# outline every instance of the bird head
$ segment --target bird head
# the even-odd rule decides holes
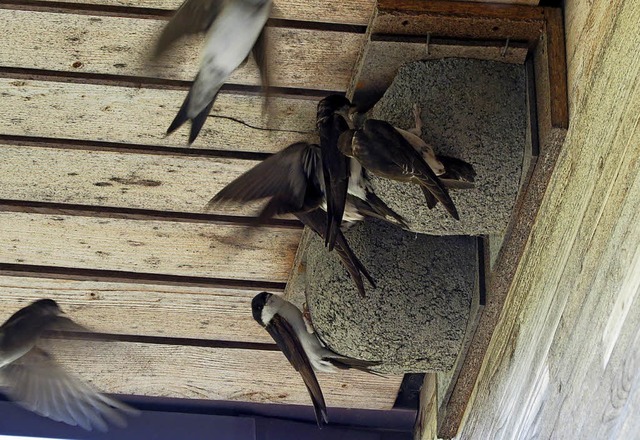
[[[28,306],[32,311],[36,311],[40,314],[44,316],[49,315],[58,315],[63,313],[56,301],[49,299],[43,299],[35,301]]]
[[[267,322],[263,322],[263,318],[262,313],[264,308],[271,298],[273,294],[266,292],[261,292],[253,298],[252,303],[252,311],[253,317],[257,322],[263,326],[265,326]]]
[[[319,120],[330,116],[335,113],[339,113],[347,118],[352,105],[350,101],[344,95],[333,94],[324,98],[318,103],[317,110],[317,119]]]

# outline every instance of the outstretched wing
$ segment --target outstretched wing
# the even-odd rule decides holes
[[[318,154],[317,147],[305,142],[300,142],[291,145],[263,161],[231,182],[216,194],[209,202],[206,207],[207,210],[233,202],[247,202],[267,198],[272,198],[261,215],[261,219],[265,219],[275,215],[295,212],[301,210],[305,203],[309,181],[313,179],[310,174],[314,172],[314,166],[306,166],[311,162],[315,161]]]
[[[125,426],[126,422],[123,413],[136,414],[138,411],[116,400],[101,394],[89,385],[65,372],[46,352],[38,348],[34,348],[23,357],[1,369],[0,373],[8,385],[7,393],[10,398],[29,410],[46,417],[75,426],[80,426],[87,430],[97,429],[101,431],[107,431],[109,423],[119,426]]]
[[[219,14],[223,7],[226,0],[185,0],[184,2],[164,28],[156,44],[153,55],[154,57],[158,57],[164,53],[173,43],[185,36],[204,32],[208,29]]]

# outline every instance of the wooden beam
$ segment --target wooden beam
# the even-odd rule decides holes
[[[202,38],[183,41],[169,54],[154,64],[149,59],[157,38],[167,21],[149,19],[66,14],[0,9],[0,33],[6,37],[0,51],[3,67],[47,70],[61,72],[118,75],[130,77],[146,77],[192,81],[199,69]],[[270,75],[274,86],[334,91],[345,91],[351,76],[356,56],[364,38],[363,34],[299,29],[269,28],[267,35],[272,46]],[[243,67],[237,69],[227,82],[231,84],[259,84],[258,71],[252,59]],[[43,47],[47,52],[47,56],[42,56]]]
[[[134,154],[125,152],[99,151],[8,145],[0,144],[3,160],[0,166],[0,199],[58,203],[190,213],[204,213],[204,208],[209,199],[227,184],[244,172],[256,165],[257,161],[220,158],[186,157],[164,155]],[[232,205],[212,211],[219,214],[247,216],[254,216],[261,204],[236,206]],[[38,168],[37,174],[31,171]]]
[[[64,311],[80,323],[97,332],[178,338],[211,339],[248,342],[274,343],[269,334],[256,324],[251,314],[251,300],[257,292],[253,290],[227,289],[208,287],[167,286],[158,284],[124,283],[86,280],[87,281],[0,275],[0,288],[2,292],[0,307],[5,313],[18,309],[37,299],[48,298],[56,300]]]
[[[293,369],[280,351],[263,351],[124,342],[91,342],[92,349],[88,350],[85,341],[70,341],[56,344],[56,359],[72,373],[88,380],[101,391],[109,393],[176,398],[223,400],[307,405],[311,404],[307,390],[298,372]],[[391,409],[402,377],[396,376],[381,377],[352,370],[334,374],[320,373],[317,378],[321,384],[331,418],[331,407],[375,409]],[[78,356],[78,348],[82,349],[82,356]]]
[[[500,4],[488,4],[452,1],[379,0],[373,21],[374,33],[410,35],[430,35],[434,37],[460,38],[486,40],[495,40],[530,41],[537,40],[542,33],[545,19],[543,9],[529,6]]]
[[[39,215],[11,212],[0,212],[0,234],[7,245],[0,256],[1,263],[67,267],[175,275],[271,281],[285,281],[291,268],[301,231],[290,229],[259,228],[249,240],[246,228],[228,225],[163,221],[143,221],[60,215]]]
[[[3,101],[0,111],[0,133],[5,135],[53,138],[176,147],[187,147],[188,126],[169,136],[165,136],[166,129],[173,119],[186,95],[186,90],[164,90],[4,78],[0,77],[0,91]],[[273,104],[274,114],[269,122],[262,117],[262,98],[258,96],[221,93],[200,135],[191,148],[262,152],[275,152],[294,142],[307,139],[315,139],[316,100],[274,97]]]
[[[347,2],[338,1],[308,0],[274,0],[274,5],[271,17],[278,19],[325,22],[330,23],[340,23],[356,25],[367,25],[375,0],[351,0]],[[175,10],[182,4],[183,0],[41,0],[37,1],[33,0],[15,0],[11,3],[19,4],[23,3],[27,5],[36,3],[53,6],[61,5],[72,7],[81,7],[89,5],[100,7],[107,7],[128,8],[134,11],[138,9],[164,10],[168,11]]]

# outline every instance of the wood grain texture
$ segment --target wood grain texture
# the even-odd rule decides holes
[[[640,255],[637,244],[640,239],[640,160],[640,61],[636,55],[640,37],[633,26],[640,20],[640,9],[635,1],[621,1],[612,13],[615,18],[607,29],[588,44],[602,56],[593,64],[588,81],[581,84],[583,99],[574,102],[573,118],[565,144],[528,242],[478,381],[474,400],[468,411],[461,438],[624,438],[637,424],[640,382],[636,373],[639,360],[637,346],[640,317]],[[598,1],[593,7],[612,6],[609,2]]]
[[[283,354],[278,351],[265,351],[193,347],[189,346],[119,342],[115,343],[94,343],[94,350],[82,350],[82,356],[78,356],[78,347],[86,348],[86,343],[64,343],[56,353],[56,358],[71,372],[87,380],[104,392],[112,393],[180,398],[223,400],[310,405],[310,398],[299,374],[292,368]],[[403,376],[378,377],[364,372],[350,372],[318,375],[328,407],[364,408],[369,409],[391,409]]]
[[[372,25],[372,33],[416,35],[430,35],[434,37],[465,38],[487,40],[504,40],[508,37],[513,41],[534,41],[542,34],[544,22],[543,9],[520,5],[489,5],[478,3],[455,1],[379,0]]]
[[[143,154],[7,145],[0,144],[0,199],[46,202],[178,212],[203,213],[206,203],[224,186],[259,162],[247,160]],[[260,204],[243,206],[230,205],[209,212],[225,214],[255,216]]]
[[[5,311],[17,310],[38,299],[49,298],[56,300],[64,311],[76,321],[97,332],[130,335],[138,335],[269,343],[273,343],[271,337],[254,320],[251,314],[251,300],[257,291],[141,284],[70,280],[30,277],[0,276],[0,288],[2,292],[0,310]]]
[[[3,104],[0,108],[0,133],[9,135],[101,141],[131,144],[142,144],[158,146],[187,146],[188,126],[167,137],[165,133],[178,110],[187,92],[178,90],[165,90],[125,87],[0,78],[0,92]],[[220,93],[207,122],[191,148],[264,152],[275,152],[294,142],[307,139],[315,139],[316,100],[286,98],[274,98],[274,115],[269,122],[262,116],[260,96]]]
[[[166,21],[160,20],[71,14],[0,9],[0,34],[4,35],[4,43],[0,48],[0,63],[5,67],[51,70],[55,71],[163,78],[192,81],[199,69],[202,38],[198,38],[179,43],[175,49],[157,62],[150,63],[150,54]],[[346,90],[358,51],[364,39],[364,35],[351,33],[297,29],[269,28],[267,35],[272,46],[270,75],[274,86],[339,91]],[[226,83],[260,85],[256,64],[252,61],[237,70]],[[47,55],[43,57],[42,48],[47,50]]]
[[[292,264],[301,231],[289,229],[260,228],[250,238],[245,235],[246,228],[230,225],[160,221],[144,221],[58,215],[37,215],[4,211],[0,216],[0,233],[4,244],[0,251],[0,263],[71,267],[221,278],[256,280],[286,281]]]
[[[374,0],[327,1],[319,0],[273,0],[274,7],[271,17],[281,19],[362,25],[367,25],[375,2]],[[41,0],[44,2],[83,5],[89,4],[136,8],[148,8],[164,10],[175,10],[182,4],[183,0]],[[533,0],[520,0],[524,2]]]

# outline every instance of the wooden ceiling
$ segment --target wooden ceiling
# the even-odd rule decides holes
[[[222,400],[310,404],[302,380],[251,317],[250,300],[260,290],[283,292],[301,234],[300,224],[290,219],[277,220],[247,238],[243,226],[255,212],[248,208],[204,214],[204,205],[220,188],[261,159],[295,141],[314,137],[317,98],[329,93],[347,91],[375,0],[277,0],[268,31],[274,46],[273,83],[279,90],[274,102],[275,116],[269,121],[263,120],[255,66],[250,62],[234,74],[219,97],[197,141],[189,148],[186,128],[166,138],[165,131],[176,114],[196,72],[199,60],[199,41],[190,41],[161,63],[152,66],[147,60],[152,43],[180,0],[3,0],[0,4],[0,88],[2,95],[0,130],[0,319],[5,319],[18,308],[37,298],[54,297],[73,318],[97,331],[120,335],[121,343],[82,359],[64,358],[71,369],[109,393]],[[391,409],[402,377],[381,378],[361,373],[319,376],[329,406]],[[256,376],[256,363],[264,366]]]

